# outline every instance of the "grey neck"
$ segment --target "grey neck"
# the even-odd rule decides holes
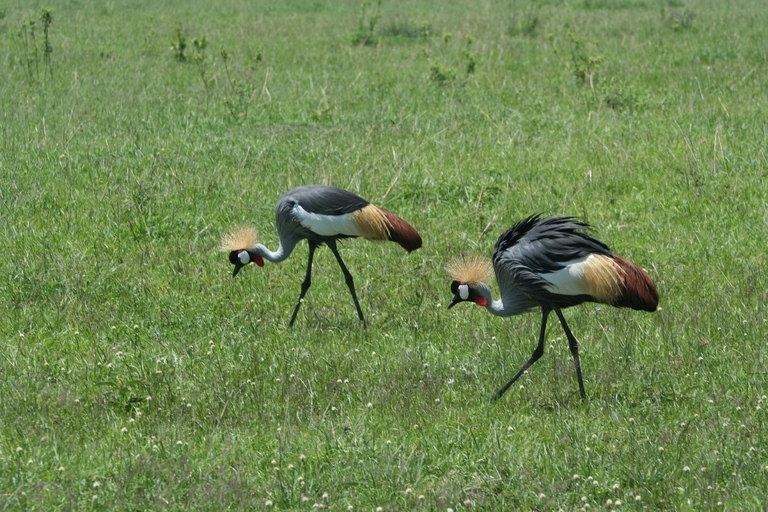
[[[526,300],[520,294],[508,293],[499,299],[495,300],[488,296],[488,304],[486,308],[489,312],[497,316],[504,317],[518,315],[524,313],[537,305],[533,304]]]
[[[277,263],[282,261],[289,257],[298,241],[297,239],[289,238],[280,241],[280,245],[276,251],[272,251],[262,244],[256,244],[250,251],[274,263]]]

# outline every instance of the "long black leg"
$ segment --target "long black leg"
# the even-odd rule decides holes
[[[586,399],[579,357],[578,352],[578,344],[576,339],[569,328],[559,308],[554,308],[555,311],[564,330],[569,342],[569,347],[572,354],[575,366],[580,392],[582,399]]]
[[[496,400],[500,398],[517,379],[533,364],[544,354],[544,340],[546,327],[548,316],[551,310],[549,307],[542,307],[542,316],[539,340],[539,342],[531,357],[510,381],[497,391],[492,400]]]
[[[314,252],[318,245],[316,242],[308,240],[309,248],[307,269],[305,279],[301,286],[301,292],[289,323],[292,328],[303,299],[311,284],[311,270]]]
[[[332,250],[345,276],[346,283],[352,295],[357,312],[364,329],[367,327],[355,290],[353,278],[346,267],[337,249],[335,240],[326,241],[326,245]]]

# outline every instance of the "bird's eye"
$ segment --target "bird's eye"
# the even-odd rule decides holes
[[[461,283],[458,288],[459,295],[462,300],[467,300],[469,297],[469,288],[467,284]]]
[[[250,257],[248,252],[246,251],[240,251],[238,254],[238,258],[241,264],[245,265],[246,264],[250,262]]]

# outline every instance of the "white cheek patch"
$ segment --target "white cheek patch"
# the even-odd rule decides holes
[[[469,289],[468,285],[464,284],[460,284],[458,288],[460,298],[463,300],[467,300],[469,297]]]
[[[240,251],[242,252],[238,253],[238,258],[240,262],[244,265],[249,263],[250,261],[250,257],[248,252],[246,251]]]

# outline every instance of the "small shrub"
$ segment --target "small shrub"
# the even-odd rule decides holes
[[[133,379],[129,380],[118,378],[114,381],[108,381],[98,382],[96,385],[105,389],[103,397],[104,402],[114,409],[120,414],[125,414],[132,415],[138,404],[144,403],[148,395],[147,386],[145,381],[138,379]]]
[[[467,35],[466,40],[466,45],[462,48],[461,52],[464,62],[465,71],[467,75],[473,74],[476,68],[477,62],[477,55],[470,50],[473,40],[472,35]]]
[[[430,25],[427,21],[420,24],[413,23],[400,19],[394,19],[389,21],[386,25],[381,27],[379,34],[386,37],[399,37],[412,39],[416,39],[424,36],[425,32],[429,32],[431,29]]]
[[[471,51],[473,43],[473,39],[471,35],[466,35],[465,43],[459,50],[460,63],[453,65],[447,64],[443,61],[433,57],[429,49],[425,47],[424,52],[429,64],[429,80],[440,85],[447,85],[453,83],[459,75],[463,69],[465,76],[469,76],[476,71],[478,60],[478,55]],[[445,33],[442,38],[444,45],[441,51],[444,55],[449,43],[453,40],[453,35],[449,33]],[[457,60],[454,55],[453,60]]]
[[[684,4],[682,0],[661,0],[661,4],[662,10],[663,11],[667,8],[679,8],[684,7]]]
[[[681,32],[692,28],[694,19],[697,17],[696,13],[686,8],[682,0],[661,0],[661,17],[663,22],[668,23],[675,32]]]
[[[646,7],[646,3],[645,0],[583,0],[581,5],[584,10],[608,10],[633,9],[641,9]]]
[[[175,32],[176,37],[174,41],[171,41],[171,46],[170,48],[174,58],[177,60],[182,62],[186,61],[186,57],[185,53],[187,46],[187,38],[186,34],[181,25],[178,25]]]
[[[693,21],[696,17],[696,13],[687,9],[683,9],[681,10],[675,10],[670,13],[670,17],[673,30],[676,32],[681,32],[690,29],[693,25]]]
[[[206,75],[205,54],[205,50],[208,45],[207,37],[203,36],[202,39],[195,38],[193,41],[193,46],[195,50],[193,58],[204,86],[207,91],[210,91],[210,85]]]
[[[106,61],[110,61],[114,60],[115,53],[112,47],[100,47],[99,52],[99,57],[104,60]]]
[[[27,77],[30,82],[39,75],[38,70],[39,70],[37,48],[35,36],[35,19],[27,16],[22,22],[18,32],[18,35],[22,42],[23,47],[21,56],[18,61],[27,69]]]
[[[52,73],[51,55],[54,51],[50,42],[50,35],[49,30],[53,20],[53,17],[50,9],[43,8],[40,15],[40,19],[43,25],[43,57],[46,68],[50,77],[52,78]]]
[[[219,53],[224,66],[225,75],[229,84],[231,95],[224,98],[224,104],[229,112],[231,118],[236,121],[247,118],[249,111],[249,104],[254,95],[254,81],[251,76],[239,81],[230,66],[231,55],[227,50],[222,48]],[[263,60],[263,52],[259,49],[252,63],[249,68],[252,73]]]
[[[53,47],[51,43],[50,29],[53,19],[52,11],[46,8],[42,8],[38,17],[42,27],[43,33],[42,48],[38,49],[36,28],[38,19],[31,15],[24,18],[19,28],[18,35],[22,45],[21,54],[17,61],[27,69],[27,76],[30,82],[39,78],[39,69],[40,55],[42,52],[42,59],[45,67],[44,72],[47,76],[52,77],[52,65],[51,56],[53,52]]]
[[[439,61],[435,60],[435,61],[430,62],[429,72],[431,81],[440,85],[445,85],[454,81],[457,73],[454,68],[445,65]]]
[[[192,45],[193,53],[190,60],[195,64],[202,82],[206,91],[210,92],[210,82],[207,75],[206,52],[209,43],[207,37],[203,36],[202,38],[193,38]],[[170,49],[174,59],[180,62],[188,62],[189,58],[186,51],[189,49],[188,36],[180,23],[176,29],[175,33],[176,37],[171,43]]]
[[[375,28],[381,17],[380,12],[381,0],[376,0],[376,9],[375,13],[366,19],[366,13],[370,4],[370,0],[364,0],[361,6],[361,12],[357,30],[350,35],[350,40],[353,45],[365,46],[374,45],[377,41],[375,33]]]
[[[571,56],[573,68],[572,71],[575,77],[583,84],[588,84],[593,91],[596,78],[596,74],[603,60],[602,55],[592,55],[588,53],[587,48],[584,42],[577,38],[571,33],[568,34],[570,44]]]
[[[602,96],[605,105],[616,111],[634,111],[642,108],[646,105],[647,101],[646,95],[634,85],[620,80],[610,79],[604,86],[604,92]]]
[[[531,37],[535,36],[540,24],[539,12],[540,8],[540,3],[534,3],[524,10],[519,19],[514,19],[507,29],[507,34],[513,37],[525,36],[526,37]]]
[[[432,31],[430,26],[428,22],[423,22],[421,26],[421,30],[420,37],[425,43],[430,40],[430,39],[432,35]]]

